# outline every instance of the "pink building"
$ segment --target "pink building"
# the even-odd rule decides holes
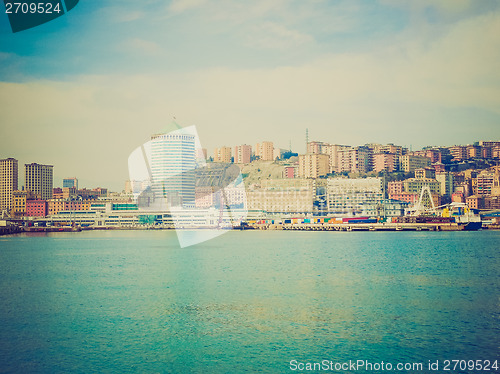
[[[389,172],[393,172],[396,168],[397,160],[398,160],[397,155],[396,155],[392,153],[377,153],[373,155],[373,168],[375,172],[380,172],[385,170]]]
[[[307,144],[307,153],[316,154],[318,154],[325,153],[323,148],[328,145],[325,143],[316,141],[312,141],[308,143]]]
[[[481,197],[476,195],[473,195],[466,198],[466,203],[469,208],[474,209],[482,209],[484,206],[484,198]]]
[[[388,193],[389,195],[396,194],[401,194],[403,191],[403,181],[391,181],[393,182],[388,182]]]
[[[363,146],[357,147],[351,147],[351,148],[342,150],[338,152],[338,162],[340,170],[339,171],[366,173],[373,169],[371,164],[372,158],[371,149],[367,147]]]
[[[296,167],[291,166],[287,166],[286,168],[285,166],[285,178],[287,178],[291,179],[295,178],[296,174]]]
[[[26,214],[27,216],[36,217],[45,217],[47,214],[48,207],[47,205],[47,201],[45,200],[36,199],[36,200],[29,199],[27,200],[26,201]]]
[[[413,193],[401,192],[403,193],[395,194],[389,194],[389,198],[395,200],[403,201],[413,204],[418,201],[420,195]]]

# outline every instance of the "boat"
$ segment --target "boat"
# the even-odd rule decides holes
[[[478,230],[482,228],[482,223],[481,218],[477,211],[471,209],[464,203],[453,202],[445,206],[441,213],[442,217],[447,217],[454,218],[455,223],[463,227],[463,230],[472,231]]]
[[[420,197],[417,203],[406,211],[407,215],[402,218],[402,222],[407,222],[410,220],[417,223],[444,223],[446,222],[455,223],[459,226],[460,230],[473,231],[478,230],[482,228],[482,223],[481,218],[477,211],[468,207],[465,203],[459,202],[455,202],[435,207],[429,186],[424,186],[421,191]],[[427,206],[424,202],[424,198],[427,193]]]

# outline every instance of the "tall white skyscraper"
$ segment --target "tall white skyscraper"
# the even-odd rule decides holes
[[[183,133],[180,131],[175,131],[170,133],[153,135],[151,139],[151,178],[152,190],[156,198],[159,197],[166,197],[169,205],[185,205],[190,203],[194,203],[195,193],[195,177],[194,170],[196,166],[195,137],[193,134]]]
[[[53,180],[53,165],[43,165],[35,163],[31,164],[25,164],[25,180],[26,190],[31,192],[35,194],[39,194],[42,200],[48,199],[52,198]]]
[[[0,215],[4,209],[8,211],[12,208],[13,196],[13,191],[18,189],[18,160],[11,158],[6,159],[0,160]]]

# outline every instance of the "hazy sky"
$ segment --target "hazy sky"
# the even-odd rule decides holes
[[[130,153],[175,118],[182,126],[196,125],[202,144],[212,154],[214,146],[248,144],[269,140],[282,147],[304,152],[305,128],[309,129],[310,139],[352,145],[376,142],[411,146],[467,144],[479,140],[500,140],[500,1],[432,0],[396,1],[257,0],[253,1],[155,0],[83,0],[66,15],[39,27],[13,34],[3,9],[0,15],[0,158],[13,157],[19,160],[22,181],[25,163],[36,162],[54,164],[55,186],[59,186],[63,177],[76,176],[83,187],[101,186],[121,191],[128,176],[127,159]]]

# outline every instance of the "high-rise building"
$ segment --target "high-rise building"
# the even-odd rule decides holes
[[[261,143],[257,143],[255,147],[255,156],[260,158],[260,160],[265,161],[273,161],[274,159],[274,147],[273,142],[267,141],[265,141]]]
[[[45,165],[34,163],[30,164],[25,164],[25,180],[26,190],[38,196],[43,200],[52,198],[53,186],[53,165]]]
[[[170,205],[184,205],[190,203],[194,204],[195,194],[195,177],[194,170],[196,166],[195,135],[179,132],[173,132],[166,134],[157,134],[152,136],[151,141],[151,176],[152,184],[151,188],[156,198],[166,198]]]
[[[448,196],[450,199],[454,191],[453,188],[453,174],[450,172],[439,172],[441,173],[436,173],[435,177],[438,182],[440,183],[440,190],[441,194],[447,196]]]
[[[75,188],[77,191],[78,189],[78,179],[75,177],[71,178],[67,178],[63,179],[63,188]]]
[[[403,170],[408,173],[409,172],[414,172],[415,170],[416,169],[421,168],[425,168],[431,165],[431,159],[427,157],[423,156],[416,156],[407,154],[400,157],[400,169]]]
[[[394,154],[400,156],[403,154],[403,148],[402,146],[398,146],[391,143],[385,145],[376,143],[369,143],[371,144],[366,144],[365,146],[371,149],[373,154],[382,153],[389,153]]]
[[[475,178],[475,185],[473,185],[473,191],[475,195],[483,196],[491,194],[491,190],[494,183],[494,173],[490,170],[484,170]]]
[[[0,215],[3,210],[11,211],[13,204],[13,193],[18,187],[18,160],[11,158],[0,160]]]
[[[325,154],[306,154],[302,155],[299,155],[299,176],[302,178],[316,178],[327,175],[330,169],[329,166],[329,156]]]
[[[329,156],[330,172],[340,172],[339,159],[339,153],[342,151],[350,149],[351,147],[346,145],[332,144],[322,144],[321,149],[321,151]]]
[[[478,142],[479,146],[486,147],[491,147],[500,146],[500,141],[480,141]]]
[[[384,171],[392,172],[396,170],[398,165],[398,156],[393,153],[377,153],[373,155],[373,171],[378,172]]]
[[[313,154],[317,154],[326,153],[325,151],[325,147],[326,147],[330,144],[326,143],[317,141],[312,141],[307,143],[307,153]]]
[[[371,162],[371,149],[367,147],[363,146],[357,147],[351,147],[351,148],[342,150],[338,152],[339,157],[338,161],[339,167],[339,172],[345,171],[349,172],[362,173],[366,173],[370,171],[372,167]]]
[[[249,145],[242,145],[238,146],[235,146],[234,153],[234,163],[242,164],[245,163],[250,163],[251,159],[252,147]]]
[[[231,149],[232,148],[223,146],[219,148],[215,148],[214,153],[214,162],[218,162],[229,163],[231,162]]]
[[[448,149],[450,153],[453,157],[453,161],[457,161],[466,160],[468,157],[467,147],[466,146],[454,145],[456,146],[448,147]]]

